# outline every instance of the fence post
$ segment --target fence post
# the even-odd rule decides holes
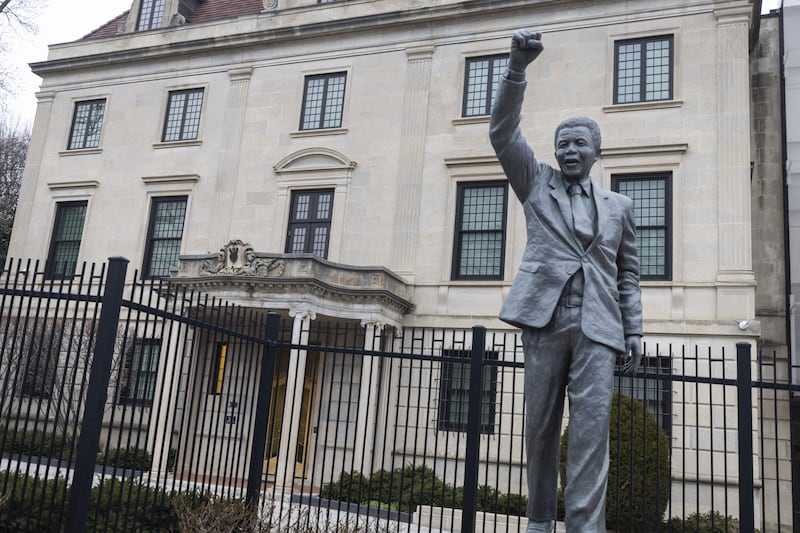
[[[104,292],[101,300],[102,306],[98,324],[93,360],[88,384],[83,418],[77,447],[74,471],[65,523],[65,532],[70,533],[77,533],[85,531],[88,512],[89,500],[98,449],[103,416],[111,370],[128,261],[125,257],[111,257],[109,261]]]
[[[482,326],[473,326],[472,331],[472,346],[470,364],[470,371],[466,450],[462,518],[462,533],[474,533],[475,529],[478,481],[482,402],[483,376],[483,366],[485,351],[486,328]]]
[[[278,314],[270,312],[267,317],[262,348],[261,367],[259,380],[258,393],[250,458],[246,497],[246,506],[257,506],[260,492],[267,434],[268,421],[274,371],[275,352],[278,335],[280,318]]]
[[[751,348],[750,343],[737,343],[737,379],[739,466],[739,518],[742,531],[754,531],[754,493],[752,428],[753,430],[752,411]]]

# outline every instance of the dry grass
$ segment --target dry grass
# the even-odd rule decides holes
[[[334,510],[316,509],[298,505],[292,505],[285,508],[276,506],[275,502],[269,502],[259,515],[253,511],[247,509],[242,501],[225,499],[209,494],[200,501],[182,496],[177,497],[174,504],[178,516],[179,530],[183,533],[215,533],[221,531],[263,533],[399,533],[401,526],[397,523],[382,521],[376,518],[354,517]]]

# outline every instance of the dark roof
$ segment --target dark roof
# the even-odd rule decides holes
[[[127,19],[129,11],[128,10],[84,36],[82,39],[93,39],[98,38],[111,37],[117,34],[120,23],[121,24]]]
[[[187,24],[208,22],[233,17],[257,14],[263,10],[263,0],[207,0],[198,5],[191,16],[187,19]],[[83,39],[92,39],[112,37],[118,34],[119,27],[127,18],[129,11],[126,11],[83,37]]]

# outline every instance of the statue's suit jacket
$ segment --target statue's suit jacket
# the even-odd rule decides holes
[[[621,352],[625,352],[625,335],[642,335],[642,316],[633,204],[630,198],[601,188],[592,183],[597,219],[595,238],[585,251],[571,229],[572,211],[561,172],[544,163],[538,162],[520,130],[520,115],[526,82],[515,82],[502,78],[496,98],[490,122],[490,138],[507,177],[517,197],[522,202],[527,228],[527,242],[520,268],[498,317],[517,327],[542,328],[549,323],[559,299],[568,281],[579,269],[583,269],[584,279],[581,328],[585,336]]]

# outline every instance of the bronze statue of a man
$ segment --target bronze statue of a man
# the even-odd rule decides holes
[[[627,197],[601,188],[588,175],[600,152],[600,129],[593,120],[582,117],[568,119],[559,124],[555,133],[555,156],[559,170],[539,161],[520,131],[520,115],[526,83],[525,70],[543,50],[540,32],[518,31],[512,37],[508,68],[500,83],[491,117],[490,139],[507,177],[524,210],[527,227],[527,243],[519,269],[500,314],[500,319],[521,328],[525,359],[526,436],[528,491],[528,532],[551,532],[556,514],[559,447],[565,390],[569,399],[570,430],[567,456],[566,523],[567,532],[594,533],[605,532],[605,502],[609,457],[609,423],[615,363],[620,354],[627,355],[626,370],[635,371],[641,359],[642,314],[633,202]]]

